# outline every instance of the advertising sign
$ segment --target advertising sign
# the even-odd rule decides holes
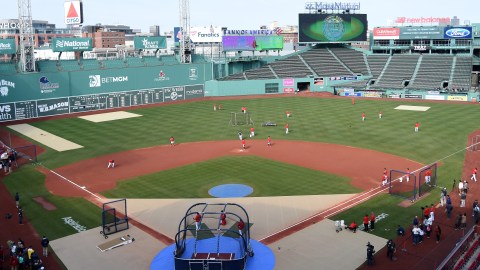
[[[65,1],[64,4],[65,24],[70,25],[79,24],[83,23],[83,3],[80,1]]]
[[[222,42],[222,38],[223,34],[221,27],[215,27],[211,26],[209,27],[190,27],[190,38],[192,42],[197,43],[218,43]]]
[[[253,36],[224,36],[222,37],[223,49],[226,51],[251,51],[255,50],[256,46],[255,37]]]
[[[200,98],[204,97],[204,90],[202,85],[191,85],[189,86],[185,86],[185,99]]]
[[[257,52],[258,51],[271,50],[282,50],[284,45],[284,41],[283,36],[257,36],[255,37],[256,47]]]
[[[472,27],[445,27],[444,30],[444,38],[447,39],[472,39]]]
[[[2,121],[15,120],[16,116],[15,115],[15,107],[14,103],[2,103],[4,104],[0,104],[0,120]]]
[[[373,38],[375,39],[394,40],[399,39],[400,33],[400,28],[374,28],[373,33]]]
[[[425,95],[425,99],[430,100],[445,100],[445,97],[441,95]]]
[[[180,100],[184,100],[185,98],[184,96],[185,92],[185,88],[183,87],[167,87],[169,88],[164,88],[164,101],[166,102]]]
[[[412,46],[409,48],[415,51],[419,51],[421,52],[423,51],[427,51],[431,49],[431,46],[421,45],[414,45],[416,46]]]
[[[174,42],[176,43],[180,41],[182,33],[181,28],[182,27],[174,27]]]
[[[295,92],[294,88],[284,88],[283,91],[285,93],[294,93]]]
[[[420,99],[424,98],[423,97],[422,95],[409,94],[405,94],[405,98]]]
[[[399,24],[403,25],[407,24],[408,25],[421,25],[426,24],[430,25],[434,24],[438,25],[441,24],[445,25],[451,23],[451,19],[448,17],[418,17],[414,18],[406,17],[397,17],[396,21],[395,19],[395,24]]]
[[[0,39],[0,55],[3,54],[15,54],[16,52],[16,46],[15,39]]]
[[[444,27],[434,26],[428,26],[424,27],[401,27],[400,30],[400,39],[443,39],[444,35]]]
[[[166,47],[166,37],[162,36],[148,36],[143,37],[139,36],[135,36],[134,39],[134,47],[136,50],[143,49],[165,49]]]
[[[52,50],[55,52],[61,52],[82,51],[91,51],[92,49],[92,39],[90,38],[53,38],[52,41]]]
[[[39,117],[55,115],[69,113],[69,106],[70,108],[68,97],[64,97],[66,98],[62,98],[43,100],[38,100],[37,103],[37,112]]]
[[[294,79],[292,78],[287,78],[283,79],[283,86],[294,86]]]
[[[314,78],[314,85],[322,85],[323,87],[324,83],[324,78],[322,77],[318,77],[320,78]]]
[[[464,95],[456,95],[454,96],[447,96],[447,100],[458,101],[468,101],[468,96]]]
[[[366,41],[367,37],[367,31],[368,27],[366,14],[299,14],[299,42],[333,42]]]

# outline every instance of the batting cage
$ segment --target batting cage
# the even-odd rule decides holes
[[[99,233],[104,235],[105,239],[107,239],[108,235],[125,230],[129,229],[129,222],[127,212],[127,199],[121,199],[119,200],[112,201],[103,204],[102,211],[102,231]]]
[[[250,229],[251,225],[248,214],[242,206],[232,203],[198,203],[189,208],[180,222],[178,228],[178,232],[175,237],[175,249],[174,253],[175,265],[175,270],[202,270],[206,269],[231,270],[241,270],[245,269],[248,256],[252,257],[254,254],[250,244]]]
[[[8,165],[5,167],[13,166],[17,167],[24,164],[33,163],[37,163],[37,152],[36,145],[12,146],[10,137],[6,137],[5,133],[1,133],[0,135],[5,136],[0,138],[0,161],[3,166]]]
[[[419,183],[418,187],[419,191],[419,196],[421,196],[429,192],[434,188],[436,187],[437,183],[437,163],[433,163],[422,168],[422,169],[419,173]]]
[[[249,112],[243,113],[244,112],[239,113],[235,112],[231,112],[230,122],[228,123],[232,126],[245,125],[252,125],[254,124],[252,120]]]
[[[394,170],[390,170],[389,187],[389,193],[412,201],[416,199],[417,192],[416,185],[416,178],[414,174],[409,172]]]

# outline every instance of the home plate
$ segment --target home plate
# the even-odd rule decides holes
[[[418,111],[426,111],[430,109],[430,107],[422,106],[414,106],[404,105],[400,105],[393,109],[401,110]]]

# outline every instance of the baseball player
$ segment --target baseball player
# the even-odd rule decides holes
[[[378,115],[379,119],[383,118],[382,117],[382,112],[380,111]]]
[[[242,106],[242,109],[241,109],[243,113],[246,113],[247,112],[247,108],[244,106]]]
[[[251,127],[250,130],[250,138],[254,137],[255,136],[254,127]]]
[[[387,185],[388,181],[388,178],[387,174],[384,174],[382,178],[382,186],[383,186]]]
[[[201,227],[201,217],[200,213],[197,212],[196,216],[194,218],[196,226],[196,230],[199,230]]]
[[[431,176],[432,172],[431,169],[428,169],[425,174],[425,183],[429,183],[431,180]]]
[[[246,149],[246,141],[244,138],[242,141],[242,148],[245,149]]]
[[[363,111],[361,117],[362,115],[362,121],[365,121],[366,117],[366,115]]]
[[[407,169],[407,174],[405,175],[407,183],[409,182],[410,178],[410,171],[408,167]]]
[[[242,141],[243,139],[243,135],[241,131],[239,131],[238,134],[239,140]]]
[[[289,124],[287,123],[286,122],[285,129],[286,134],[290,133],[289,132]]]
[[[273,145],[271,143],[271,138],[269,135],[267,138],[267,146],[271,147],[269,146]]]
[[[173,136],[170,137],[170,142],[171,146],[175,146],[175,140]]]
[[[115,166],[115,162],[112,158],[111,160],[109,160],[108,164],[107,169],[111,167],[112,168],[116,167]]]
[[[477,182],[476,176],[477,170],[477,168],[475,167],[472,172],[471,180],[475,180],[473,181]]]
[[[419,132],[419,128],[420,124],[417,122],[415,124],[415,132]]]
[[[222,226],[225,226],[227,223],[226,219],[226,215],[223,210],[221,210],[220,221]]]
[[[243,235],[244,223],[242,219],[241,218],[237,225],[239,231],[239,235],[241,236]]]

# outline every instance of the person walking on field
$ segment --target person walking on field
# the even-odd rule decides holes
[[[245,149],[246,149],[246,141],[244,138],[242,141],[242,148]]]
[[[43,236],[41,240],[41,244],[43,251],[43,256],[48,257],[48,249],[49,241],[47,237],[45,236]]]
[[[267,146],[271,147],[270,146],[272,145],[271,138],[269,135],[267,138]]]
[[[289,132],[289,124],[287,123],[286,122],[285,129],[286,134],[290,133]]]
[[[170,142],[171,146],[175,146],[175,140],[173,136],[170,137]]]
[[[361,117],[362,115],[362,122],[365,121],[366,117],[366,115],[363,111]]]
[[[415,130],[414,128],[415,132],[419,132],[419,127],[420,125],[417,121],[415,124]]]
[[[382,112],[380,111],[378,115],[379,119],[383,118],[382,117]]]
[[[367,232],[369,231],[369,219],[368,214],[365,214],[364,218],[363,219],[364,231]]]
[[[374,212],[372,211],[370,218],[370,230],[373,231],[375,227],[375,220],[376,218]]]
[[[255,135],[254,127],[251,127],[250,130],[250,138],[254,137]]]
[[[19,207],[19,203],[20,197],[18,192],[16,192],[15,197],[16,206],[17,210]]]
[[[477,182],[476,176],[477,172],[477,168],[475,167],[472,172],[471,180],[475,180],[473,181]]]
[[[441,192],[441,197],[440,201],[442,208],[445,204],[446,205],[447,190],[446,187],[444,187]]]

